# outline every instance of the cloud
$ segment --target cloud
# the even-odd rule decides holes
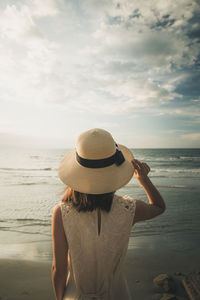
[[[27,6],[23,6],[19,9],[14,5],[9,6],[9,4],[5,9],[4,11],[1,11],[0,15],[0,19],[1,37],[13,40],[16,42],[21,43],[19,44],[26,42],[28,37],[28,40],[33,39],[41,38],[41,34],[40,33],[37,29],[32,19],[32,17],[29,9]]]
[[[61,138],[52,137],[50,138],[44,135],[45,136],[30,136],[30,134],[15,134],[7,132],[5,133],[0,132],[0,145],[2,150],[5,146],[7,151],[7,146],[16,147],[27,147],[32,149],[33,148],[45,148],[43,149],[51,148],[55,148],[57,149],[58,147],[63,148],[67,148],[71,147],[74,143],[71,142],[69,138],[67,141],[67,145]]]
[[[200,133],[192,133],[188,134],[185,134],[181,135],[181,139],[185,139],[194,141],[198,141],[199,143],[200,139]]]
[[[199,46],[195,32],[198,30],[198,21],[194,18],[200,7],[195,1],[177,1],[131,1],[126,0],[118,1],[101,1],[85,0],[76,5],[74,1],[50,0],[42,1],[34,0],[32,1],[21,1],[19,5],[7,5],[0,13],[0,31],[2,44],[0,51],[2,55],[0,62],[2,69],[0,81],[2,99],[47,106],[71,106],[82,111],[96,112],[108,114],[130,114],[135,111],[144,109],[150,112],[154,109],[161,111],[160,107],[168,105],[178,99],[183,100],[187,85],[188,101],[191,101],[190,76],[199,54]],[[63,34],[59,36],[59,30],[52,32],[48,31],[48,26],[55,23],[58,28],[63,30]],[[197,71],[193,80],[199,76]],[[191,116],[191,111],[184,111]],[[193,84],[195,91],[198,87]]]
[[[185,40],[178,38],[169,32],[155,32],[147,28],[141,32],[133,27],[127,29],[126,26],[113,26],[107,25],[102,31],[97,33],[94,35],[98,41],[98,45],[96,49],[92,49],[92,55],[99,55],[108,56],[112,60],[125,62],[129,61],[137,65],[141,65],[145,69],[163,72],[170,71],[172,64],[174,64],[178,67],[186,63],[191,63],[193,57],[193,53],[189,51],[188,44],[188,39]]]
[[[97,121],[94,125],[94,127],[99,128],[104,128],[108,130],[108,129],[117,128],[121,125],[120,124],[115,122],[105,122]]]
[[[157,113],[162,115],[166,114],[167,115],[188,117],[190,118],[190,122],[195,122],[199,120],[198,118],[200,117],[200,111],[199,100],[198,100],[193,103],[193,99],[191,102],[192,104],[185,106],[179,104],[179,107],[175,106],[173,108],[169,107],[166,107],[162,109],[162,111],[159,109],[157,109]],[[155,111],[156,113],[156,108]]]
[[[15,122],[14,122],[11,120],[0,120],[0,130],[3,134],[3,132],[6,133],[12,133],[19,132],[19,129],[21,132],[22,128],[23,127],[19,128],[19,126],[16,126]]]
[[[26,102],[44,102],[51,98],[55,92],[51,85],[47,83],[48,78],[54,73],[57,60],[56,52],[59,46],[54,42],[50,41],[41,33],[33,19],[31,11],[29,7],[24,5],[18,8],[14,5],[10,6],[8,5],[4,10],[0,12],[0,32],[2,44],[0,51],[3,55],[1,57],[0,64],[2,67],[2,71],[0,76],[1,96],[3,100]]]
[[[119,1],[113,3],[112,8],[108,6],[103,15],[104,17],[94,35],[98,42],[96,48],[91,51],[95,56],[99,53],[120,60],[129,60],[138,64],[145,65],[150,68],[154,68],[160,72],[168,70],[175,66],[179,68],[183,65],[192,65],[199,52],[198,42],[190,43],[190,39],[188,35],[192,27],[190,21],[196,12],[200,10],[200,6],[194,1],[192,3],[188,1],[168,1],[168,5],[164,5],[162,1]],[[115,22],[112,20],[119,20]]]
[[[81,49],[80,54],[90,57],[90,61],[98,71],[98,81],[100,84],[100,90],[105,92],[105,97],[110,98],[110,108],[106,111],[122,112],[131,110],[139,107],[148,109],[155,105],[160,105],[167,104],[171,101],[185,97],[186,87],[188,96],[186,100],[191,101],[191,97],[198,95],[198,88],[196,83],[199,76],[199,71],[194,75],[194,69],[198,60],[199,52],[199,45],[197,36],[191,36],[191,33],[199,27],[197,21],[194,21],[196,13],[200,10],[200,6],[197,2],[183,1],[169,1],[166,3],[162,1],[111,1],[103,1],[96,15],[94,2],[87,0],[82,6],[86,13],[89,13],[91,18],[94,14],[99,21],[99,25],[92,35],[95,41],[92,45],[87,45],[85,49]],[[92,72],[92,83],[96,78],[94,72]],[[192,92],[191,84],[194,88]],[[94,103],[96,98],[94,93]],[[115,100],[115,108],[113,103]]]
[[[38,17],[54,16],[60,13],[60,11],[58,5],[58,1],[54,0],[42,0],[44,1],[36,0],[32,0],[30,4],[30,8],[32,12],[32,14]],[[26,2],[27,4],[29,3],[27,2]]]
[[[166,103],[175,98],[173,97],[181,97],[171,91],[171,87],[167,86],[162,86],[158,83],[155,82],[149,78],[147,79],[134,79],[130,78],[129,80],[123,81],[114,81],[108,87],[104,87],[104,90],[107,90],[113,96],[117,97],[121,99],[122,109],[127,110],[136,108],[140,108],[150,107],[159,104]]]

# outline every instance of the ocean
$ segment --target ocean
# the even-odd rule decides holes
[[[64,186],[57,176],[57,168],[61,159],[67,151],[63,149],[41,149],[13,148],[1,147],[0,152],[0,210],[1,214],[0,221],[0,258],[13,258],[46,261],[52,260],[51,243],[51,221],[52,209],[60,200],[62,191]],[[191,252],[200,248],[200,149],[130,149],[136,158],[147,163],[152,168],[149,176],[164,198],[167,208],[164,214],[147,221],[138,223],[133,227],[130,238],[129,249],[136,251],[162,251]],[[134,177],[128,184],[117,192],[120,196],[125,194],[137,199],[147,201],[147,196]]]

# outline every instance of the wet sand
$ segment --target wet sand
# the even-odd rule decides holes
[[[146,251],[142,253],[134,253],[132,250],[128,251],[125,266],[125,271],[127,279],[132,295],[132,299],[137,300],[151,300],[154,293],[161,293],[162,291],[153,285],[153,278],[161,273],[167,273],[173,276],[175,272],[181,272],[185,274],[197,270],[200,265],[200,257],[198,253],[189,253],[191,254],[173,252],[159,253]],[[51,300],[55,299],[51,283],[51,262],[34,262],[23,260],[0,259],[0,299],[3,300]],[[178,284],[177,295],[187,298],[183,288],[180,284]],[[180,276],[174,276],[174,277],[178,283],[182,277]]]

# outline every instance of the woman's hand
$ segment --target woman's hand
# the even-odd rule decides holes
[[[134,174],[135,176],[142,185],[144,185],[148,179],[148,173],[150,172],[150,168],[146,163],[142,162],[138,161],[140,160],[133,159],[132,162],[134,169]]]
[[[164,212],[165,208],[165,204],[163,199],[156,187],[155,187],[151,181],[148,176],[148,174],[150,171],[150,167],[145,163],[139,161],[133,158],[132,162],[134,169],[134,174],[144,189],[148,198],[149,202],[148,204],[144,201],[140,200],[136,200],[136,209],[135,216],[133,222],[133,224],[137,222],[146,220],[151,219],[159,215]]]

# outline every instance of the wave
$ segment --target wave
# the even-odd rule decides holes
[[[3,230],[2,229],[1,227],[0,230],[4,231],[14,232],[32,235],[35,234],[49,236],[50,238],[51,234],[49,233],[50,234],[38,231],[28,231],[18,230],[11,228],[7,227],[9,228],[4,227],[6,228],[3,228]]]
[[[167,176],[163,175],[151,175],[148,177],[153,178],[164,178],[173,179],[171,178],[176,179],[184,179],[182,180],[187,179],[200,178],[200,176],[194,175],[196,174],[192,175],[188,174],[189,175],[176,175],[178,176],[170,175]]]
[[[156,187],[161,188],[172,188],[189,189],[189,190],[191,189],[196,190],[200,189],[200,186],[198,185],[188,185],[188,182],[184,182],[187,184],[182,184],[182,181],[181,184],[177,183],[179,184],[173,183],[171,184],[165,181],[162,181],[162,183],[156,183]],[[126,188],[133,189],[131,188],[138,189],[136,188],[140,189],[141,187],[141,185],[135,180],[136,181],[132,181],[128,183],[125,187]],[[159,178],[162,176],[158,176]],[[122,190],[124,188],[123,186]]]
[[[8,230],[6,229],[17,228],[23,227],[36,226],[51,226],[51,223],[30,223],[26,224],[17,225],[9,226],[0,226],[0,230],[3,230],[1,229],[6,230],[4,229]]]
[[[14,182],[15,183],[11,182],[4,182],[6,183],[2,182],[0,184],[0,186],[29,186],[44,185],[58,186],[62,186],[62,183],[58,182],[49,182],[40,181],[36,182],[29,182],[31,183],[18,182],[20,183]]]
[[[176,162],[174,161],[181,162],[181,161],[188,162],[186,161],[191,162],[196,162],[196,161],[200,162],[200,156],[173,156],[169,157],[165,156],[167,157],[138,157],[139,160],[147,162],[152,162],[150,163],[157,162],[155,163],[162,162],[160,163],[165,162],[171,161]]]
[[[37,229],[36,228],[41,227],[41,231],[43,227],[51,227],[51,221],[49,220],[29,218],[18,218],[14,219],[7,219],[1,220],[3,226],[0,226],[0,230],[5,231],[14,231],[18,232],[34,234],[32,233],[40,233],[42,232],[38,232],[33,228]],[[32,231],[28,230],[26,230],[26,228],[30,228],[34,229]],[[19,229],[22,228],[23,228],[23,230]],[[43,235],[43,232],[42,233]]]
[[[149,173],[150,178],[178,178],[200,178],[200,168],[186,169],[180,168],[176,169],[170,168],[162,168],[158,169],[152,168],[150,174]]]
[[[161,185],[157,184],[156,186],[159,188],[170,188],[185,189],[192,190],[196,190],[200,189],[200,187],[198,186],[193,186],[179,185]]]
[[[163,229],[163,228],[159,230],[160,229],[158,229],[154,231],[149,229],[145,230],[145,229],[143,230],[139,229],[139,230],[135,228],[132,232],[131,230],[131,237],[137,237],[154,236],[159,236],[165,234],[175,234],[180,233],[178,234],[184,233],[182,234],[189,233],[198,233],[198,231],[193,228],[189,228],[185,227],[186,228],[175,228],[171,229],[167,228]]]
[[[195,190],[199,190],[200,188],[199,186],[189,186],[185,185],[173,184],[172,185],[168,184],[164,185],[166,184],[156,184],[156,187],[159,188],[167,188],[172,189],[170,188],[174,189],[172,188],[178,189],[182,189]],[[132,189],[134,186],[134,190],[136,188],[141,188],[140,185],[133,184],[129,184],[125,187],[128,188]]]
[[[15,218],[17,219],[13,218],[8,218],[6,219],[0,220],[2,222],[17,222],[15,221],[19,222],[23,222],[25,221],[29,222],[31,221],[40,222],[44,222],[42,223],[46,222],[46,223],[50,221],[48,219],[44,220],[46,219],[32,218]]]
[[[197,157],[193,156],[176,156],[174,157],[169,157],[169,160],[173,161],[177,160],[192,161],[200,161],[200,156],[195,156]],[[166,157],[165,161],[167,159]]]
[[[190,169],[172,169],[174,168],[166,169],[168,168],[164,169],[157,169],[153,168],[152,167],[151,172],[155,173],[153,172],[160,172],[175,173],[200,173],[200,168]]]
[[[9,184],[12,185],[37,185],[50,184],[47,182],[31,182],[29,183],[19,183]]]
[[[47,232],[50,230],[44,230],[44,228],[50,228],[51,226],[51,221],[50,219],[30,218],[7,218],[2,220],[1,221],[3,226],[0,226],[0,230],[2,231],[17,232],[27,234],[40,234],[48,236],[50,236],[50,233]]]
[[[199,156],[197,157],[190,157],[184,156],[180,156],[180,160],[187,160],[200,161],[200,157]]]
[[[58,170],[55,168],[48,167],[44,168],[29,168],[31,169],[27,168],[0,168],[0,170],[11,171],[45,171]]]

